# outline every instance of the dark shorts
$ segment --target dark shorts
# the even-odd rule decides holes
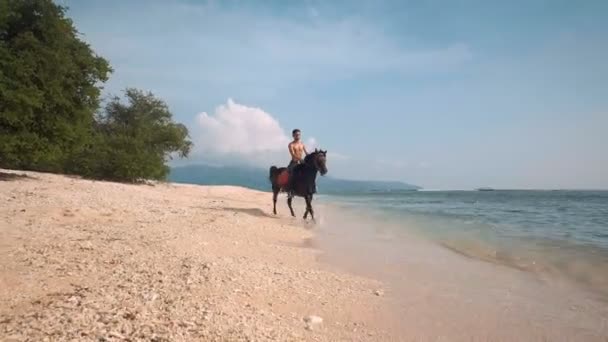
[[[292,172],[295,167],[301,163],[296,162],[298,161],[291,160],[287,168],[289,172]]]

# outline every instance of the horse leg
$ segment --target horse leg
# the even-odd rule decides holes
[[[275,187],[273,187],[273,211],[274,215],[277,215],[276,205],[277,201],[277,198],[279,190]]]
[[[310,195],[305,195],[304,198],[306,204],[305,207],[306,207],[305,212],[303,218],[305,220],[307,219],[309,211],[311,210],[309,210],[310,208],[308,202],[308,196]]]
[[[292,207],[292,201],[293,197],[290,193],[288,196],[287,203],[291,213],[292,217],[295,217],[295,215],[294,211]]]
[[[307,207],[304,217],[305,220],[307,218],[307,214],[310,213],[312,220],[315,221],[314,216],[314,212],[311,204],[312,200],[312,195],[308,195],[305,197],[306,205],[306,209]]]

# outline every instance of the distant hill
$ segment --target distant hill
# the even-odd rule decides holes
[[[178,183],[185,183],[207,185],[231,185],[240,186],[265,191],[270,191],[270,183],[268,179],[268,171],[260,169],[243,167],[221,167],[205,165],[190,165],[172,168],[169,177],[170,181]],[[420,189],[420,187],[401,182],[383,181],[368,181],[336,179],[331,177],[326,176],[317,178],[317,188],[320,193],[348,193],[382,191],[392,191],[415,190]]]

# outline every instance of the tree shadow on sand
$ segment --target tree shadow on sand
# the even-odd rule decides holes
[[[25,174],[8,173],[4,172],[0,172],[0,181],[14,181],[28,179],[34,179],[34,178]]]

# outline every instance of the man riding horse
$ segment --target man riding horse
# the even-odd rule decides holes
[[[280,191],[284,191],[288,193],[288,198],[287,202],[292,215],[295,216],[291,203],[294,196],[304,197],[306,204],[306,210],[304,216],[305,220],[309,213],[314,221],[314,212],[311,203],[313,196],[316,192],[316,181],[317,173],[324,175],[327,173],[326,160],[327,151],[319,150],[315,149],[313,153],[308,153],[304,145],[301,141],[301,133],[299,129],[293,129],[292,134],[294,140],[288,144],[288,148],[291,156],[291,160],[287,168],[281,167],[271,166],[269,172],[269,178],[272,184],[273,196],[273,211],[276,215],[276,206],[277,196]]]

